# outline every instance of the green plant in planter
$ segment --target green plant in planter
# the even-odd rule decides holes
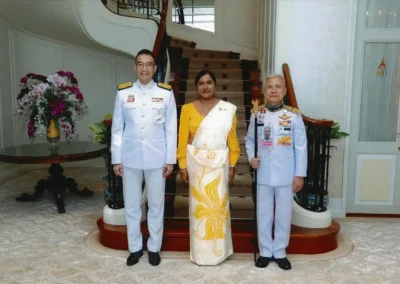
[[[94,136],[93,141],[96,143],[105,145],[109,145],[111,141],[111,132],[109,132],[107,128],[111,126],[112,124],[112,117],[111,113],[107,113],[102,121],[88,125],[89,130],[93,131]],[[104,199],[106,204],[110,204],[111,201],[113,197],[108,187],[107,186],[104,190]],[[109,166],[110,154],[109,150],[107,152],[102,155],[106,166],[107,167]],[[109,179],[108,174],[102,178],[104,181],[108,181]]]
[[[88,125],[89,130],[91,130],[94,134],[93,142],[101,144],[108,145],[111,139],[111,134],[107,131],[107,127],[112,125],[112,117],[111,113],[107,113],[103,121],[95,123]]]
[[[340,131],[340,124],[335,122],[332,127],[330,135],[331,140],[332,139],[338,139],[336,140],[349,136],[349,133],[344,132]]]

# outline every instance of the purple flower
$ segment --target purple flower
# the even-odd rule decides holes
[[[34,120],[31,120],[28,124],[28,135],[30,138],[35,137],[36,129]]]
[[[65,113],[65,103],[61,101],[53,101],[49,104],[50,108],[50,112],[52,117],[56,117],[58,115],[64,115]]]

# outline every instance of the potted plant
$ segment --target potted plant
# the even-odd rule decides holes
[[[93,140],[96,143],[109,146],[111,142],[111,133],[112,117],[112,113],[107,113],[102,121],[98,122],[88,125],[89,130],[91,130],[94,135]],[[104,197],[106,204],[110,203],[112,199],[112,194],[107,186],[104,191]],[[106,153],[102,155],[107,169],[109,165],[110,153],[108,150]],[[108,181],[108,172],[103,178],[104,181]]]
[[[336,139],[338,140],[345,137],[349,136],[349,133],[344,132],[340,131],[340,127],[339,123],[336,123],[336,122],[332,125],[331,129],[330,138],[332,139]]]
[[[111,130],[110,128],[112,124],[112,115],[111,113],[107,113],[102,121],[98,122],[88,125],[89,130],[91,130],[94,135],[93,140],[96,143],[109,146],[111,142]],[[109,151],[105,154],[103,154],[103,157],[107,167],[108,165],[108,160],[110,155]]]
[[[46,135],[48,141],[52,143],[52,148],[56,148],[55,143],[60,139],[60,128],[64,133],[67,141],[78,135],[76,131],[76,124],[77,118],[87,114],[87,108],[77,80],[72,72],[68,71],[59,71],[48,76],[38,74],[30,73],[20,79],[21,90],[17,98],[17,102],[16,113],[20,115],[27,124],[27,130],[30,138],[34,138],[37,134],[42,135]]]

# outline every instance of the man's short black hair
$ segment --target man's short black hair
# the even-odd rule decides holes
[[[153,52],[147,49],[143,49],[139,51],[136,56],[135,63],[137,63],[137,59],[139,56],[145,54],[143,55],[148,55],[152,57],[154,61],[155,65],[157,65],[157,61]]]

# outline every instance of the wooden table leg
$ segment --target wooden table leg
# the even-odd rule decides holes
[[[79,196],[91,196],[95,193],[86,188],[82,190],[78,190],[77,184],[73,178],[66,178],[63,174],[64,170],[59,163],[54,163],[49,167],[49,172],[50,176],[46,180],[42,179],[38,183],[33,194],[24,193],[19,197],[16,198],[17,201],[25,202],[30,201],[34,201],[43,195],[43,194],[46,189],[53,194],[56,202],[57,208],[59,213],[65,213],[64,197],[64,193],[67,188],[73,193]]]

